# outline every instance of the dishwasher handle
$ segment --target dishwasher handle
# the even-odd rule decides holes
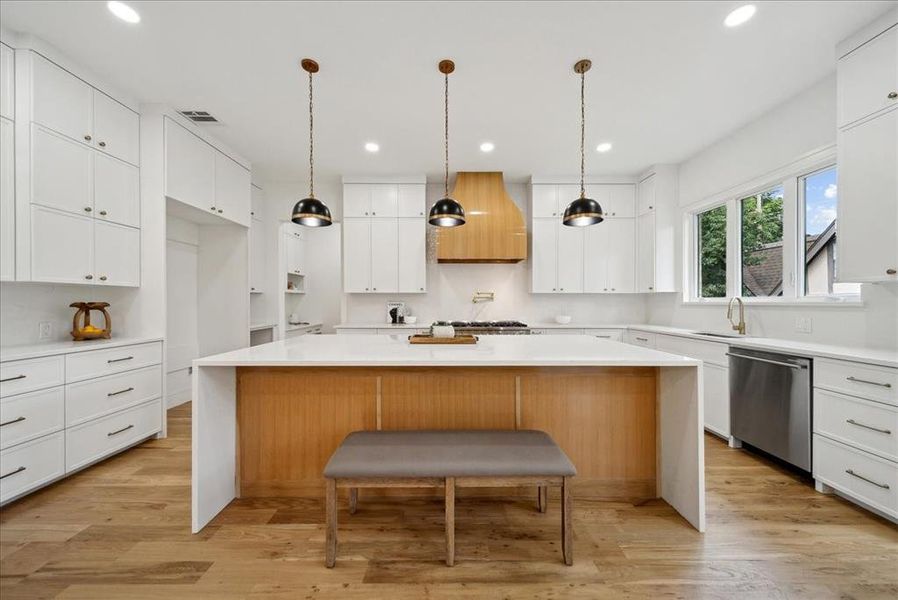
[[[732,357],[756,361],[782,366],[798,370],[799,369],[806,369],[808,365],[800,364],[796,364],[787,362],[779,361],[758,357],[744,355],[735,353],[727,352],[726,355]]]

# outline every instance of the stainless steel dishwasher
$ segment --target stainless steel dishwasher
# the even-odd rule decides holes
[[[735,347],[729,347],[729,380],[731,411],[731,430],[733,437],[806,471],[811,471],[811,379],[812,361],[806,358]]]

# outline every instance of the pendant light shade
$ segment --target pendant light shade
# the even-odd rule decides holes
[[[597,201],[586,197],[585,188],[585,74],[591,67],[591,60],[583,59],[574,64],[574,72],[580,75],[581,81],[581,136],[580,152],[581,156],[580,171],[580,196],[569,204],[564,211],[563,220],[563,225],[580,227],[592,225],[603,222],[604,216],[601,207]]]
[[[318,72],[319,66],[317,62],[308,58],[301,60],[301,66],[309,75],[309,148],[310,188],[309,195],[295,204],[291,217],[292,222],[301,225],[311,227],[324,227],[332,224],[332,218],[328,207],[314,196],[314,163],[313,158],[314,154],[313,123],[313,97],[312,74]]]
[[[430,211],[428,222],[432,225],[440,227],[453,227],[465,225],[465,211],[459,202],[449,197],[448,174],[449,169],[448,156],[448,75],[454,71],[455,67],[453,60],[444,59],[438,65],[438,69],[444,76],[444,193],[444,197],[433,205]]]

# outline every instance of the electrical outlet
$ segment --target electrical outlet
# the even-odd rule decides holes
[[[812,318],[809,316],[801,316],[796,318],[795,324],[795,328],[796,332],[810,334],[812,331]]]
[[[52,336],[52,323],[45,321],[43,322],[39,322],[39,339],[50,339]]]

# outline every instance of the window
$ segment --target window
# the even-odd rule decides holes
[[[727,296],[726,281],[726,263],[727,253],[726,222],[727,210],[726,206],[722,205],[700,213],[696,215],[696,223],[698,250],[698,296],[704,298],[719,298]]]
[[[783,249],[783,186],[776,187],[740,200],[741,267],[742,297],[766,297],[783,295],[783,268],[784,262]]]
[[[836,167],[832,166],[801,177],[799,185],[804,208],[804,230],[803,234],[804,246],[801,253],[803,269],[804,294],[808,296],[820,296],[838,294],[859,294],[859,284],[843,283],[834,283],[837,272],[837,244],[836,219],[838,199],[838,191],[836,177]]]

